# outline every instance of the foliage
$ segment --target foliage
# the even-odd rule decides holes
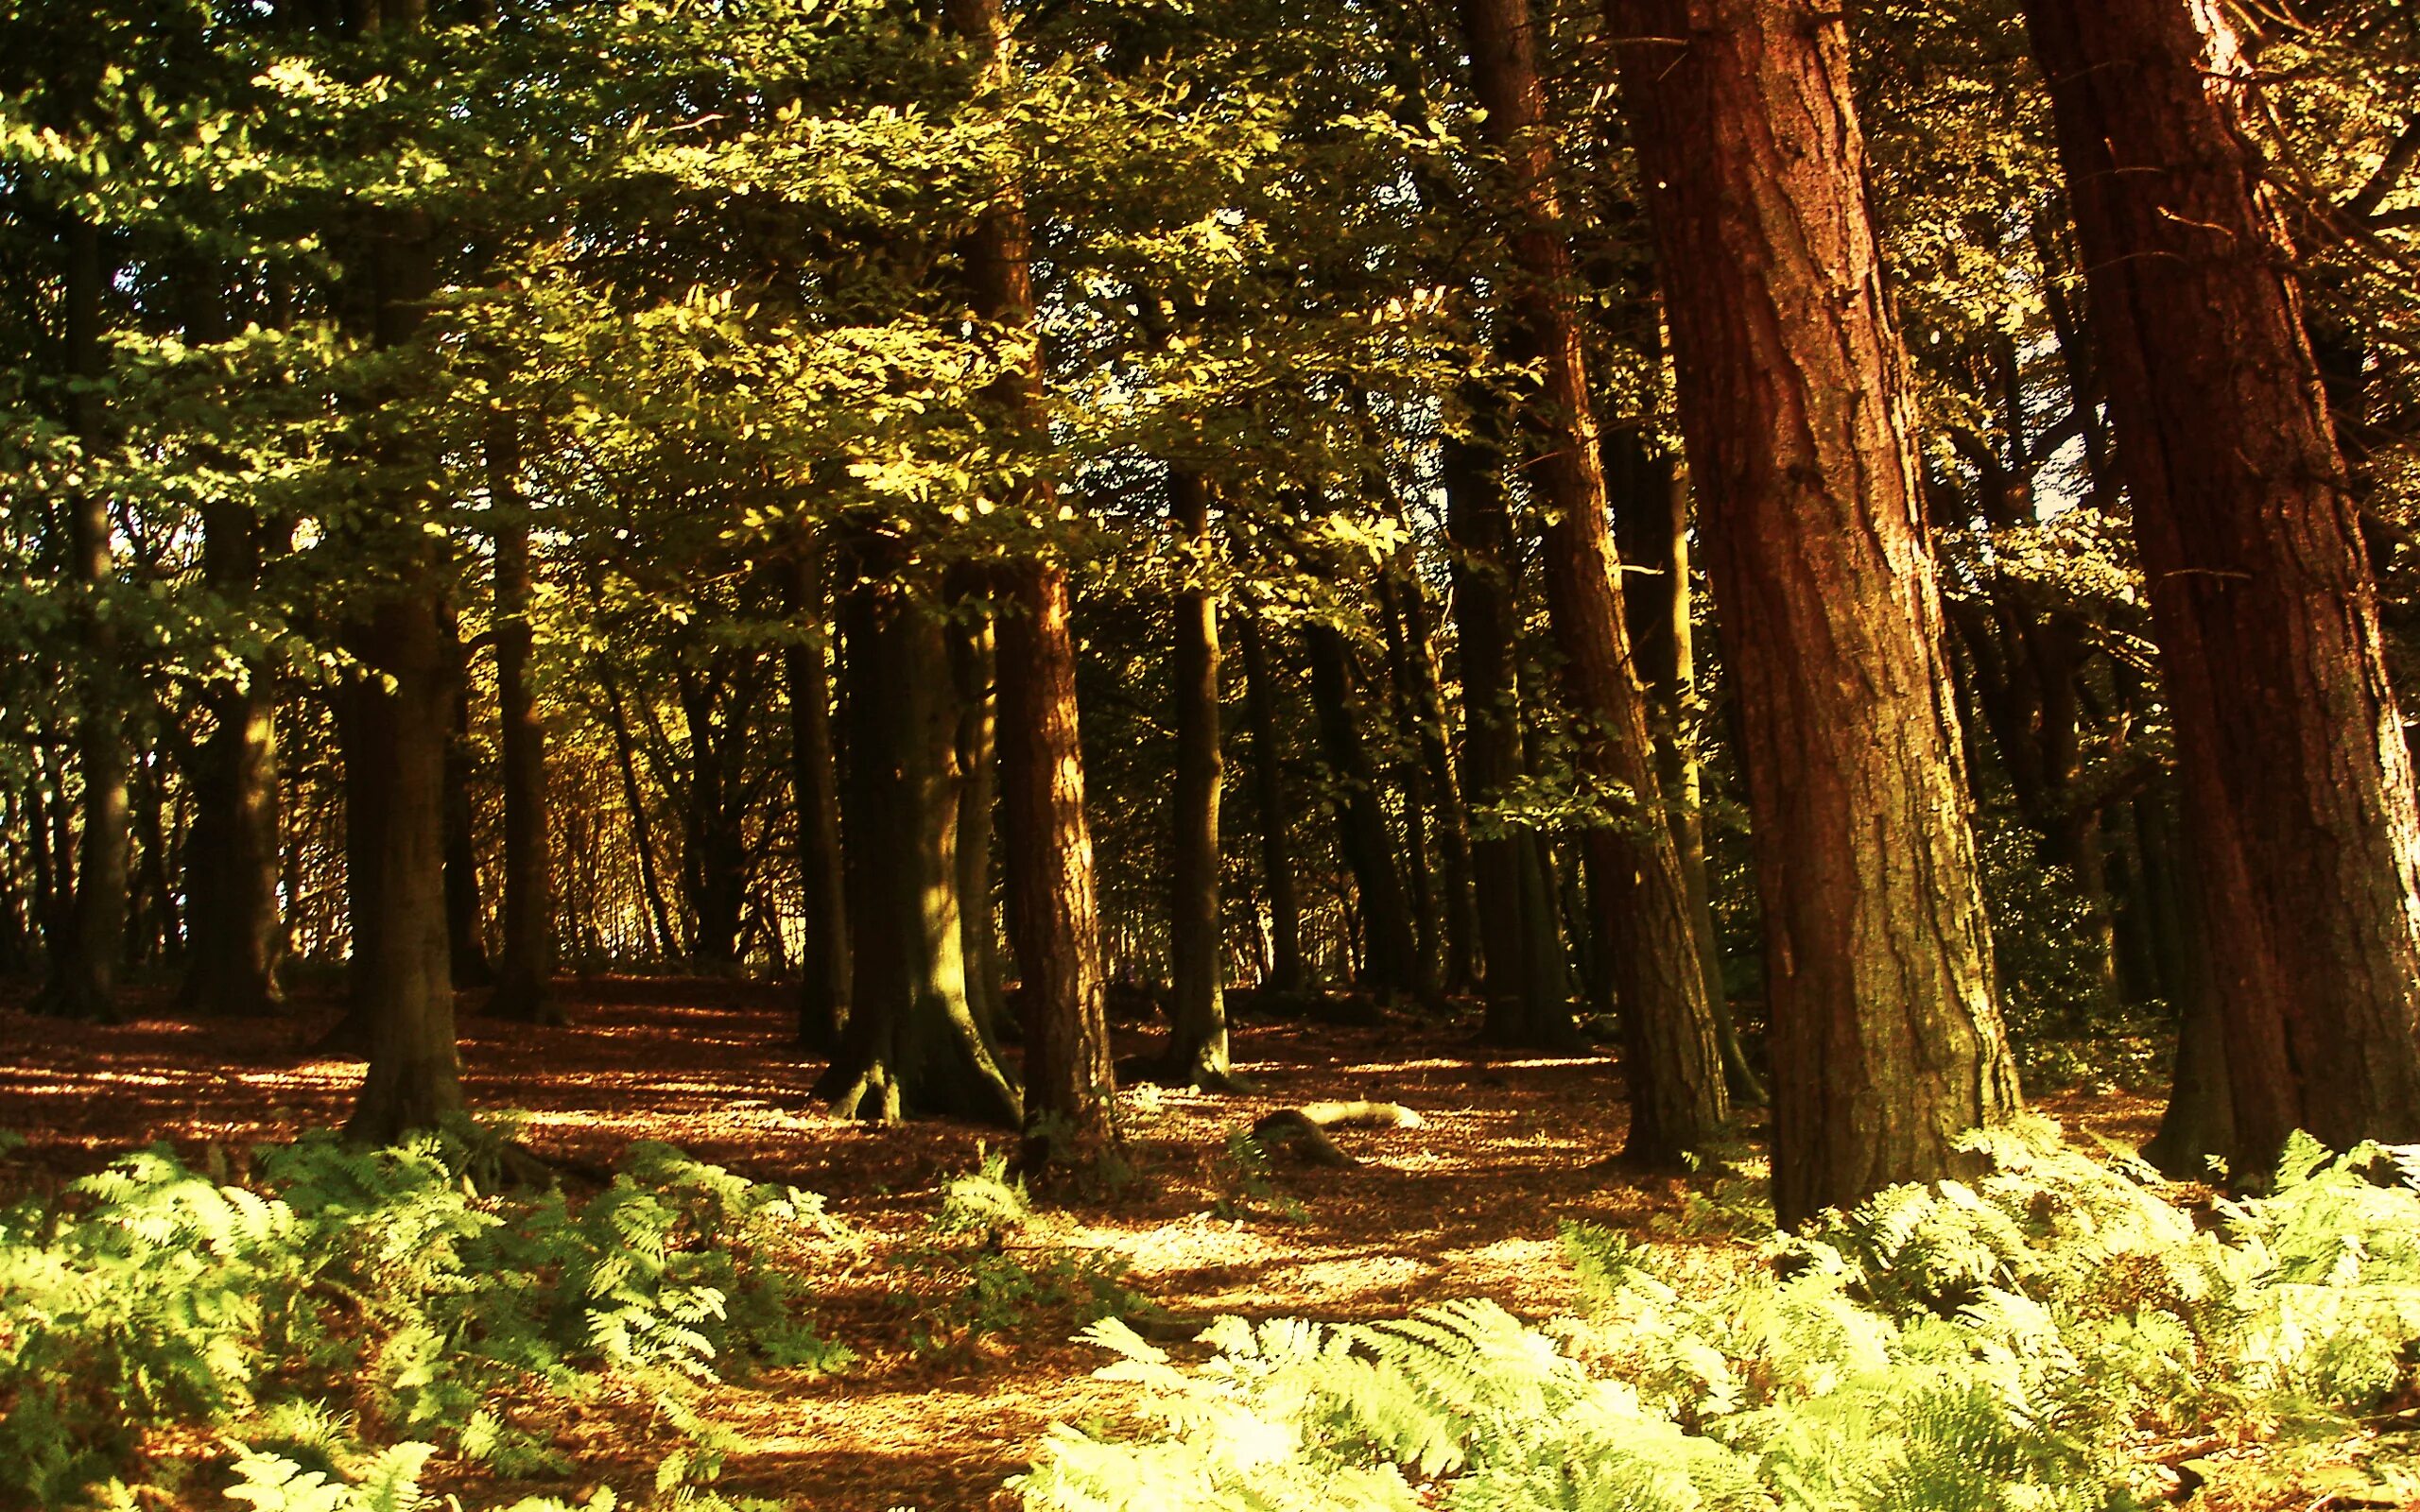
[[[1149,1302],[1126,1284],[1124,1263],[1113,1253],[1046,1243],[1011,1243],[1035,1221],[1025,1185],[1009,1176],[1005,1155],[985,1154],[977,1170],[947,1181],[925,1240],[901,1254],[903,1286],[896,1297],[909,1315],[908,1347],[920,1356],[974,1350],[989,1340],[1028,1333],[1044,1325],[1062,1328],[1144,1310]]]
[[[1564,1243],[1581,1282],[1585,1314],[1536,1330],[1484,1300],[1449,1303],[1374,1325],[1222,1319],[1201,1337],[1212,1358],[1186,1368],[1113,1320],[1087,1335],[1119,1356],[1101,1375],[1137,1383],[1148,1430],[1124,1439],[1059,1427],[1017,1488],[1030,1509],[1262,1508],[1796,1508],[2080,1512],[2147,1505],[2176,1486],[2145,1447],[2191,1437],[2269,1445],[2248,1471],[2287,1482],[2325,1446],[2336,1453],[2364,1416],[2409,1389],[2420,1324],[2420,1156],[2366,1147],[2337,1158],[2298,1140],[2268,1197],[2221,1207],[2217,1229],[2201,1228],[2138,1163],[2088,1160],[2041,1125],[1975,1138],[1989,1171],[1971,1181],[1899,1188],[1765,1248],[1764,1259],[1690,1295],[1651,1249],[1599,1228],[1567,1226]],[[2408,1484],[2402,1449],[2365,1436],[2353,1443],[2380,1485]]]
[[[126,1157],[51,1204],[22,1201],[0,1217],[0,1496],[52,1505],[132,1464],[147,1428],[208,1426],[279,1451],[300,1475],[401,1469],[401,1446],[371,1454],[362,1438],[429,1436],[510,1476],[561,1468],[543,1435],[548,1407],[612,1390],[639,1394],[694,1441],[675,1455],[676,1474],[711,1479],[716,1446],[684,1402],[700,1381],[762,1365],[829,1370],[846,1363],[847,1351],[816,1337],[800,1317],[804,1293],[782,1260],[802,1238],[831,1231],[816,1196],[752,1184],[661,1145],[635,1145],[610,1187],[577,1205],[559,1194],[517,1199],[480,1197],[467,1175],[477,1143],[432,1134],[397,1148],[360,1151],[323,1134],[259,1154],[256,1181],[222,1184],[183,1167],[164,1147]]]

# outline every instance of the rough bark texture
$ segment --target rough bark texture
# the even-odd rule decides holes
[[[1001,573],[999,774],[1007,917],[1022,983],[1028,1165],[1078,1159],[1111,1136],[1112,1086],[1091,838],[1085,813],[1076,692],[1076,661],[1065,568],[1054,560],[1036,558],[1011,563]],[[995,185],[994,198],[964,245],[967,282],[977,314],[1031,331],[1035,318],[1027,222],[1019,185]],[[1006,34],[999,0],[946,0],[948,22],[996,78],[1006,74]],[[1040,411],[1042,373],[1038,358],[995,391],[1011,429],[1036,449],[1048,444]],[[1048,505],[1048,489],[1036,485],[1039,504]]]
[[[793,566],[789,604],[795,630],[814,629],[817,638],[791,645],[786,652],[785,670],[791,718],[791,769],[804,917],[799,1024],[799,1042],[809,1048],[829,1051],[838,1044],[850,1012],[850,964],[837,772],[831,730],[829,679],[826,668],[825,595],[820,558],[804,550]]]
[[[502,414],[492,421],[487,444],[490,505],[495,515],[493,586],[504,797],[502,944],[488,1012],[518,1022],[559,1025],[565,1018],[551,990],[556,956],[544,724],[538,710],[533,680],[533,630],[529,618],[531,589],[530,522],[520,486],[520,439],[515,419]]]
[[[1265,991],[1295,994],[1308,989],[1308,975],[1302,950],[1300,903],[1288,827],[1289,810],[1285,791],[1277,692],[1264,625],[1258,618],[1247,616],[1240,620],[1239,639],[1244,657],[1246,679],[1246,716],[1250,736],[1253,787],[1258,816],[1264,900],[1270,919],[1270,957],[1269,977],[1259,985]]]
[[[68,1018],[115,1022],[123,1016],[115,995],[125,955],[130,853],[127,749],[117,677],[118,635],[102,599],[114,576],[108,496],[87,483],[73,490],[65,504],[69,575],[81,592],[76,626],[85,660],[78,678],[76,748],[83,784],[82,824],[68,927],[52,954],[49,978],[36,1002],[40,1010]],[[101,344],[101,301],[107,277],[97,227],[78,215],[65,225],[61,323],[66,376],[72,385],[96,384],[107,369]],[[101,395],[88,388],[70,388],[64,402],[66,426],[83,446],[96,449],[101,438]]]
[[[1194,577],[1175,596],[1173,606],[1172,710],[1177,753],[1172,812],[1169,935],[1171,973],[1170,1039],[1162,1068],[1170,1078],[1222,1091],[1232,1087],[1223,975],[1223,933],[1219,883],[1220,801],[1224,766],[1221,749],[1219,629],[1215,595],[1200,576],[1208,570],[1210,494],[1201,473],[1179,468],[1169,473],[1172,521],[1190,557]]]
[[[2381,647],[2377,593],[2291,276],[2289,238],[2238,120],[2248,66],[2223,16],[2208,0],[2028,0],[2034,52],[2049,83],[2100,357],[2175,722],[2178,763],[2233,1095],[2236,1176],[2257,1180],[2296,1126],[2330,1143],[2420,1138],[2420,831],[2411,767]]]
[[[847,594],[847,654],[842,669],[848,724],[844,846],[852,932],[852,1010],[840,1049],[817,1089],[840,1114],[887,1123],[910,1113],[950,1114],[1014,1127],[1022,1115],[1017,1093],[991,1055],[967,1000],[957,854],[959,810],[956,759],[957,719],[942,625],[890,572],[900,564],[884,558],[866,561],[869,576]]]
[[[2018,1105],[2014,1071],[1996,1009],[1937,591],[1922,520],[1910,381],[1885,301],[1841,20],[1803,0],[1616,0],[1607,8],[1661,262],[1691,475],[1699,494],[1754,818],[1772,1037],[1775,1205],[1785,1225],[1896,1181],[1935,1177],[1962,1165],[1954,1143],[1968,1128],[2006,1117]]]
[[[1520,272],[1507,311],[1525,344],[1542,362],[1533,481],[1551,516],[1545,531],[1544,567],[1550,620],[1571,701],[1585,729],[1581,753],[1592,775],[1626,787],[1634,801],[1625,822],[1593,828],[1585,835],[1597,926],[1608,950],[1620,1005],[1631,1109],[1628,1156],[1657,1164],[1717,1140],[1728,1117],[1728,1106],[1685,879],[1670,832],[1659,816],[1660,793],[1642,692],[1632,660],[1573,287],[1572,257],[1560,227],[1530,0],[1462,0],[1461,11],[1489,138],[1504,154],[1513,197],[1511,244]]]

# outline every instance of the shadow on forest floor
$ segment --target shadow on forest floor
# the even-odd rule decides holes
[[[1578,1219],[1689,1243],[1655,1218],[1689,1201],[1677,1180],[1605,1180],[1585,1168],[1619,1147],[1625,1121],[1616,1069],[1606,1057],[1490,1056],[1471,1041],[1469,1025],[1405,1018],[1369,1028],[1290,1022],[1241,1026],[1236,1057],[1259,1089],[1249,1098],[1145,1091],[1125,1104],[1132,1177],[1115,1195],[1050,1210],[1019,1242],[1092,1252],[1123,1263],[1126,1284],[1172,1313],[1342,1318],[1385,1314],[1453,1297],[1485,1296],[1535,1318],[1568,1305],[1570,1278],[1555,1238],[1560,1222]],[[732,1459],[725,1487],[840,1512],[988,1505],[1051,1421],[1116,1417],[1126,1389],[1090,1379],[1099,1356],[1057,1330],[1003,1332],[936,1355],[908,1349],[894,1272],[881,1258],[913,1249],[947,1179],[973,1169],[1003,1132],[936,1121],[879,1129],[831,1117],[809,1095],[821,1063],[795,1050],[787,988],[720,981],[603,978],[562,985],[571,1026],[540,1029],[463,1016],[462,1054],[468,1094],[481,1110],[520,1109],[529,1145],[589,1167],[611,1164],[633,1140],[663,1140],[752,1177],[818,1191],[870,1242],[870,1260],[816,1279],[820,1331],[858,1351],[859,1363],[839,1377],[723,1388],[718,1409],[750,1446]],[[194,1024],[148,1015],[112,1028],[37,1020],[0,999],[0,1127],[28,1138],[10,1167],[52,1183],[97,1169],[118,1151],[165,1139],[194,1160],[212,1143],[234,1152],[343,1119],[361,1067],[309,1051],[335,1018],[333,1000],[306,998],[285,1019]],[[1397,1100],[1423,1115],[1421,1128],[1339,1131],[1359,1167],[1331,1171],[1273,1158],[1250,1217],[1231,1218],[1239,1173],[1228,1141],[1264,1113],[1314,1099]],[[2152,1132],[2157,1104],[2111,1094],[2047,1101],[2070,1129],[2138,1143]],[[1119,1054],[1148,1050],[1150,1034],[1121,1027]],[[145,991],[131,1005],[139,1016],[163,1012],[165,994]],[[614,1425],[598,1423],[596,1448],[611,1460]]]

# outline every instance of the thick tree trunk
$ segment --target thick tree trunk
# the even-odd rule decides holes
[[[870,541],[860,555],[865,576],[845,596],[848,653],[841,666],[847,720],[844,847],[852,934],[851,1011],[841,1046],[817,1090],[839,1114],[888,1123],[911,1112],[951,1115],[1014,1127],[1022,1119],[1018,1094],[991,1055],[967,999],[957,855],[959,800],[956,755],[957,718],[942,625],[887,573],[901,563]]]
[[[69,575],[80,593],[75,621],[84,661],[78,681],[76,749],[83,783],[82,826],[69,928],[52,954],[49,978],[36,1003],[41,1011],[73,1019],[115,1022],[124,1017],[115,993],[125,956],[130,854],[127,753],[118,674],[119,637],[101,601],[114,576],[108,498],[88,481],[74,487],[65,503]],[[97,227],[78,215],[68,222],[63,239],[62,331],[66,377],[78,384],[96,384],[107,369],[101,346],[102,297],[108,277]],[[96,451],[101,438],[101,396],[88,387],[66,395],[66,426],[83,447]]]
[[[1353,696],[1349,648],[1341,632],[1329,624],[1311,622],[1305,627],[1313,703],[1319,726],[1322,755],[1339,790],[1334,800],[1340,848],[1354,877],[1364,942],[1358,985],[1376,994],[1429,995],[1435,985],[1425,979],[1409,908],[1396,863],[1393,839],[1379,799],[1375,768],[1362,736],[1357,703]]]
[[[2290,273],[2292,249],[2240,119],[2249,66],[2219,8],[2178,0],[2027,0],[2034,49],[2049,87],[2107,391],[2146,574],[2196,861],[2191,872],[2224,1022],[2238,1179],[2258,1181],[2297,1126],[2332,1144],[2420,1139],[2420,833],[2411,767],[2382,650],[2376,588]]]
[[[1171,677],[1176,755],[1172,813],[1169,941],[1171,971],[1170,1038],[1157,1071],[1172,1081],[1220,1091],[1234,1091],[1224,998],[1219,819],[1224,765],[1221,748],[1219,628],[1215,595],[1206,579],[1210,565],[1209,485],[1199,472],[1171,467],[1169,487],[1172,520],[1187,556],[1187,583],[1174,597]]]
[[[1543,360],[1543,383],[1533,424],[1540,451],[1533,481],[1552,515],[1546,528],[1544,562],[1550,620],[1569,695],[1582,726],[1582,756],[1591,775],[1628,789],[1634,808],[1618,824],[1596,827],[1585,833],[1599,931],[1612,954],[1625,1035],[1624,1067],[1632,1105],[1627,1157],[1660,1164],[1716,1141],[1728,1118],[1728,1105],[1684,873],[1670,831],[1664,823],[1644,698],[1632,660],[1578,318],[1569,249],[1562,235],[1530,0],[1461,0],[1461,17],[1489,139],[1504,153],[1513,196],[1511,243],[1520,273],[1507,310],[1525,343]]]
[[[274,704],[256,684],[216,689],[209,699],[216,727],[202,746],[195,783],[196,816],[187,843],[186,883],[191,946],[177,1002],[182,1012],[201,1016],[255,1016],[277,1012],[285,1001],[277,978],[284,944],[278,892],[280,862]]]
[[[1287,994],[1306,991],[1309,980],[1302,947],[1301,912],[1288,820],[1290,812],[1285,790],[1278,696],[1263,622],[1247,615],[1239,620],[1239,638],[1245,663],[1246,719],[1249,731],[1254,802],[1259,816],[1259,836],[1264,899],[1270,919],[1270,962],[1269,977],[1259,985],[1266,991]]]
[[[487,441],[490,506],[494,517],[494,620],[504,789],[503,941],[488,1012],[516,1022],[557,1025],[566,1021],[551,987],[557,957],[551,866],[550,817],[544,724],[537,706],[533,679],[531,532],[527,506],[520,489],[520,438],[515,418],[501,414],[492,420]]]
[[[1115,1135],[1113,1089],[1091,838],[1085,811],[1067,576],[1059,562],[1037,555],[1002,570],[998,668],[1001,734],[999,753],[1006,914],[1022,985],[1028,1167],[1079,1160]],[[1020,185],[998,184],[991,203],[965,243],[968,285],[977,315],[1031,332],[1036,322],[1027,222]],[[999,0],[946,0],[948,21],[997,82],[1008,75],[1007,36]],[[994,391],[1010,429],[1035,451],[1049,445],[1040,404],[1043,377],[1038,354],[1028,366],[1004,378]],[[1036,504],[1049,504],[1047,485],[1031,485]]]
[[[824,586],[821,559],[810,544],[794,562],[789,604],[795,630],[814,629],[816,638],[794,644],[786,650],[785,671],[791,715],[791,768],[804,916],[798,1035],[803,1047],[828,1052],[838,1047],[850,1012],[850,958],[837,772],[831,730]]]
[[[2016,1108],[2015,1074],[1991,991],[1991,955],[1967,813],[1969,799],[1921,503],[1910,379],[1885,303],[1841,20],[1806,0],[1616,0],[1608,6],[1641,173],[1651,191],[1691,473],[1700,500],[1754,815],[1772,1039],[1775,1205],[1786,1226],[1897,1181],[1928,1179],[1965,1166],[1957,1140]]]

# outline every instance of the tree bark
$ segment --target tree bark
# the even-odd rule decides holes
[[[488,1012],[515,1022],[558,1025],[566,1021],[551,986],[557,960],[544,723],[537,705],[533,681],[531,530],[527,503],[520,488],[521,453],[518,421],[508,413],[493,417],[486,440],[491,510],[494,517],[494,622],[504,787],[503,941]]]
[[[1775,1209],[1786,1226],[1897,1181],[1930,1179],[1969,1164],[1955,1147],[1967,1129],[2008,1117],[2018,1106],[2014,1071],[1992,993],[1991,954],[1967,814],[1969,799],[1922,508],[1910,379],[1884,299],[1841,21],[1805,0],[1617,0],[1607,8],[1662,268],[1691,475],[1700,498],[1754,816],[1773,1048]]]
[[[1028,1168],[1080,1160],[1115,1135],[1113,1088],[1091,838],[1085,812],[1076,691],[1076,657],[1065,568],[1053,558],[1037,556],[1010,562],[1000,574],[1002,617],[999,627],[1000,778],[1006,913],[1022,982],[1027,1135],[1022,1158]],[[964,244],[969,292],[978,317],[1032,332],[1036,314],[1022,187],[1012,181],[994,186],[994,198]],[[947,19],[996,84],[1008,77],[1007,36],[999,0],[946,0]],[[1047,427],[1040,416],[1043,376],[1038,354],[994,391],[1011,431],[1034,452],[1048,446]],[[1051,490],[1040,482],[1028,485],[1029,501],[1047,508]]]
[[[1357,703],[1353,695],[1349,650],[1343,633],[1331,625],[1314,622],[1305,626],[1313,702],[1319,725],[1322,755],[1338,788],[1334,800],[1340,846],[1356,884],[1364,944],[1358,985],[1376,994],[1428,995],[1434,983],[1424,981],[1414,928],[1394,853],[1394,842],[1379,799],[1375,769],[1361,733]]]
[[[993,844],[997,794],[997,643],[990,597],[971,570],[952,573],[944,593],[950,604],[948,658],[956,692],[959,819],[958,871],[969,1004],[989,1043],[996,1050],[1005,1035],[1013,1034],[1004,985],[994,915],[995,871]]]
[[[632,843],[660,962],[674,963],[683,960],[686,953],[672,920],[661,883],[649,816],[638,776],[634,746],[620,691],[613,678],[600,670],[600,681],[606,696],[617,767],[632,835]]]
[[[1269,977],[1259,985],[1266,993],[1297,994],[1308,989],[1309,981],[1302,946],[1301,913],[1289,829],[1289,809],[1285,791],[1277,690],[1262,621],[1247,615],[1240,620],[1239,638],[1245,663],[1246,719],[1250,736],[1253,787],[1258,816],[1264,899],[1269,913],[1271,947]]]
[[[813,630],[814,638],[794,643],[785,652],[785,672],[791,714],[791,769],[804,917],[798,1034],[802,1046],[829,1053],[839,1044],[850,1012],[850,957],[837,773],[831,728],[824,587],[820,555],[811,538],[793,564],[789,606],[795,631]]]
[[[116,989],[125,956],[130,852],[127,753],[118,674],[119,636],[103,599],[114,576],[108,496],[88,479],[77,483],[65,501],[69,576],[80,593],[73,620],[84,661],[77,684],[76,749],[83,782],[82,828],[69,927],[51,959],[49,979],[36,1001],[38,1009],[57,1016],[103,1022],[123,1021]],[[65,224],[61,318],[67,427],[87,454],[97,454],[102,438],[102,397],[94,389],[108,369],[102,347],[102,298],[109,276],[96,225],[77,215]]]
[[[1172,521],[1186,555],[1186,583],[1174,596],[1171,678],[1176,756],[1172,814],[1169,936],[1171,974],[1170,1036],[1158,1071],[1169,1080],[1210,1090],[1234,1091],[1224,995],[1219,823],[1223,773],[1219,686],[1220,647],[1215,593],[1210,585],[1209,484],[1199,472],[1172,466],[1168,481]]]
[[[2293,249],[2241,120],[2249,66],[2219,8],[2178,0],[2027,0],[2034,52],[2048,79],[2122,470],[2132,501],[2197,863],[2191,872],[2225,1031],[2238,1180],[2262,1180],[2288,1134],[2299,1126],[2329,1144],[2420,1139],[2420,810],[2381,642],[2377,592],[2290,271]]]
[[[1532,424],[1539,451],[1534,484],[1548,509],[1544,558],[1549,618],[1582,732],[1581,756],[1589,774],[1628,789],[1633,812],[1585,833],[1598,929],[1610,951],[1620,1003],[1631,1110],[1626,1157],[1642,1163],[1664,1164],[1719,1139],[1730,1112],[1678,851],[1664,821],[1644,699],[1631,653],[1573,286],[1571,253],[1562,232],[1530,0],[1462,0],[1461,10],[1488,138],[1504,155],[1512,194],[1512,249],[1520,273],[1507,307],[1521,342],[1542,359],[1543,382]]]
[[[993,1057],[968,1002],[957,858],[959,815],[956,712],[942,625],[895,576],[904,562],[878,542],[864,541],[856,550],[861,578],[845,596],[847,656],[841,665],[847,718],[844,850],[852,932],[851,1011],[840,1049],[816,1090],[842,1115],[887,1123],[911,1113],[951,1115],[1014,1127],[1022,1120],[1019,1095]]]

